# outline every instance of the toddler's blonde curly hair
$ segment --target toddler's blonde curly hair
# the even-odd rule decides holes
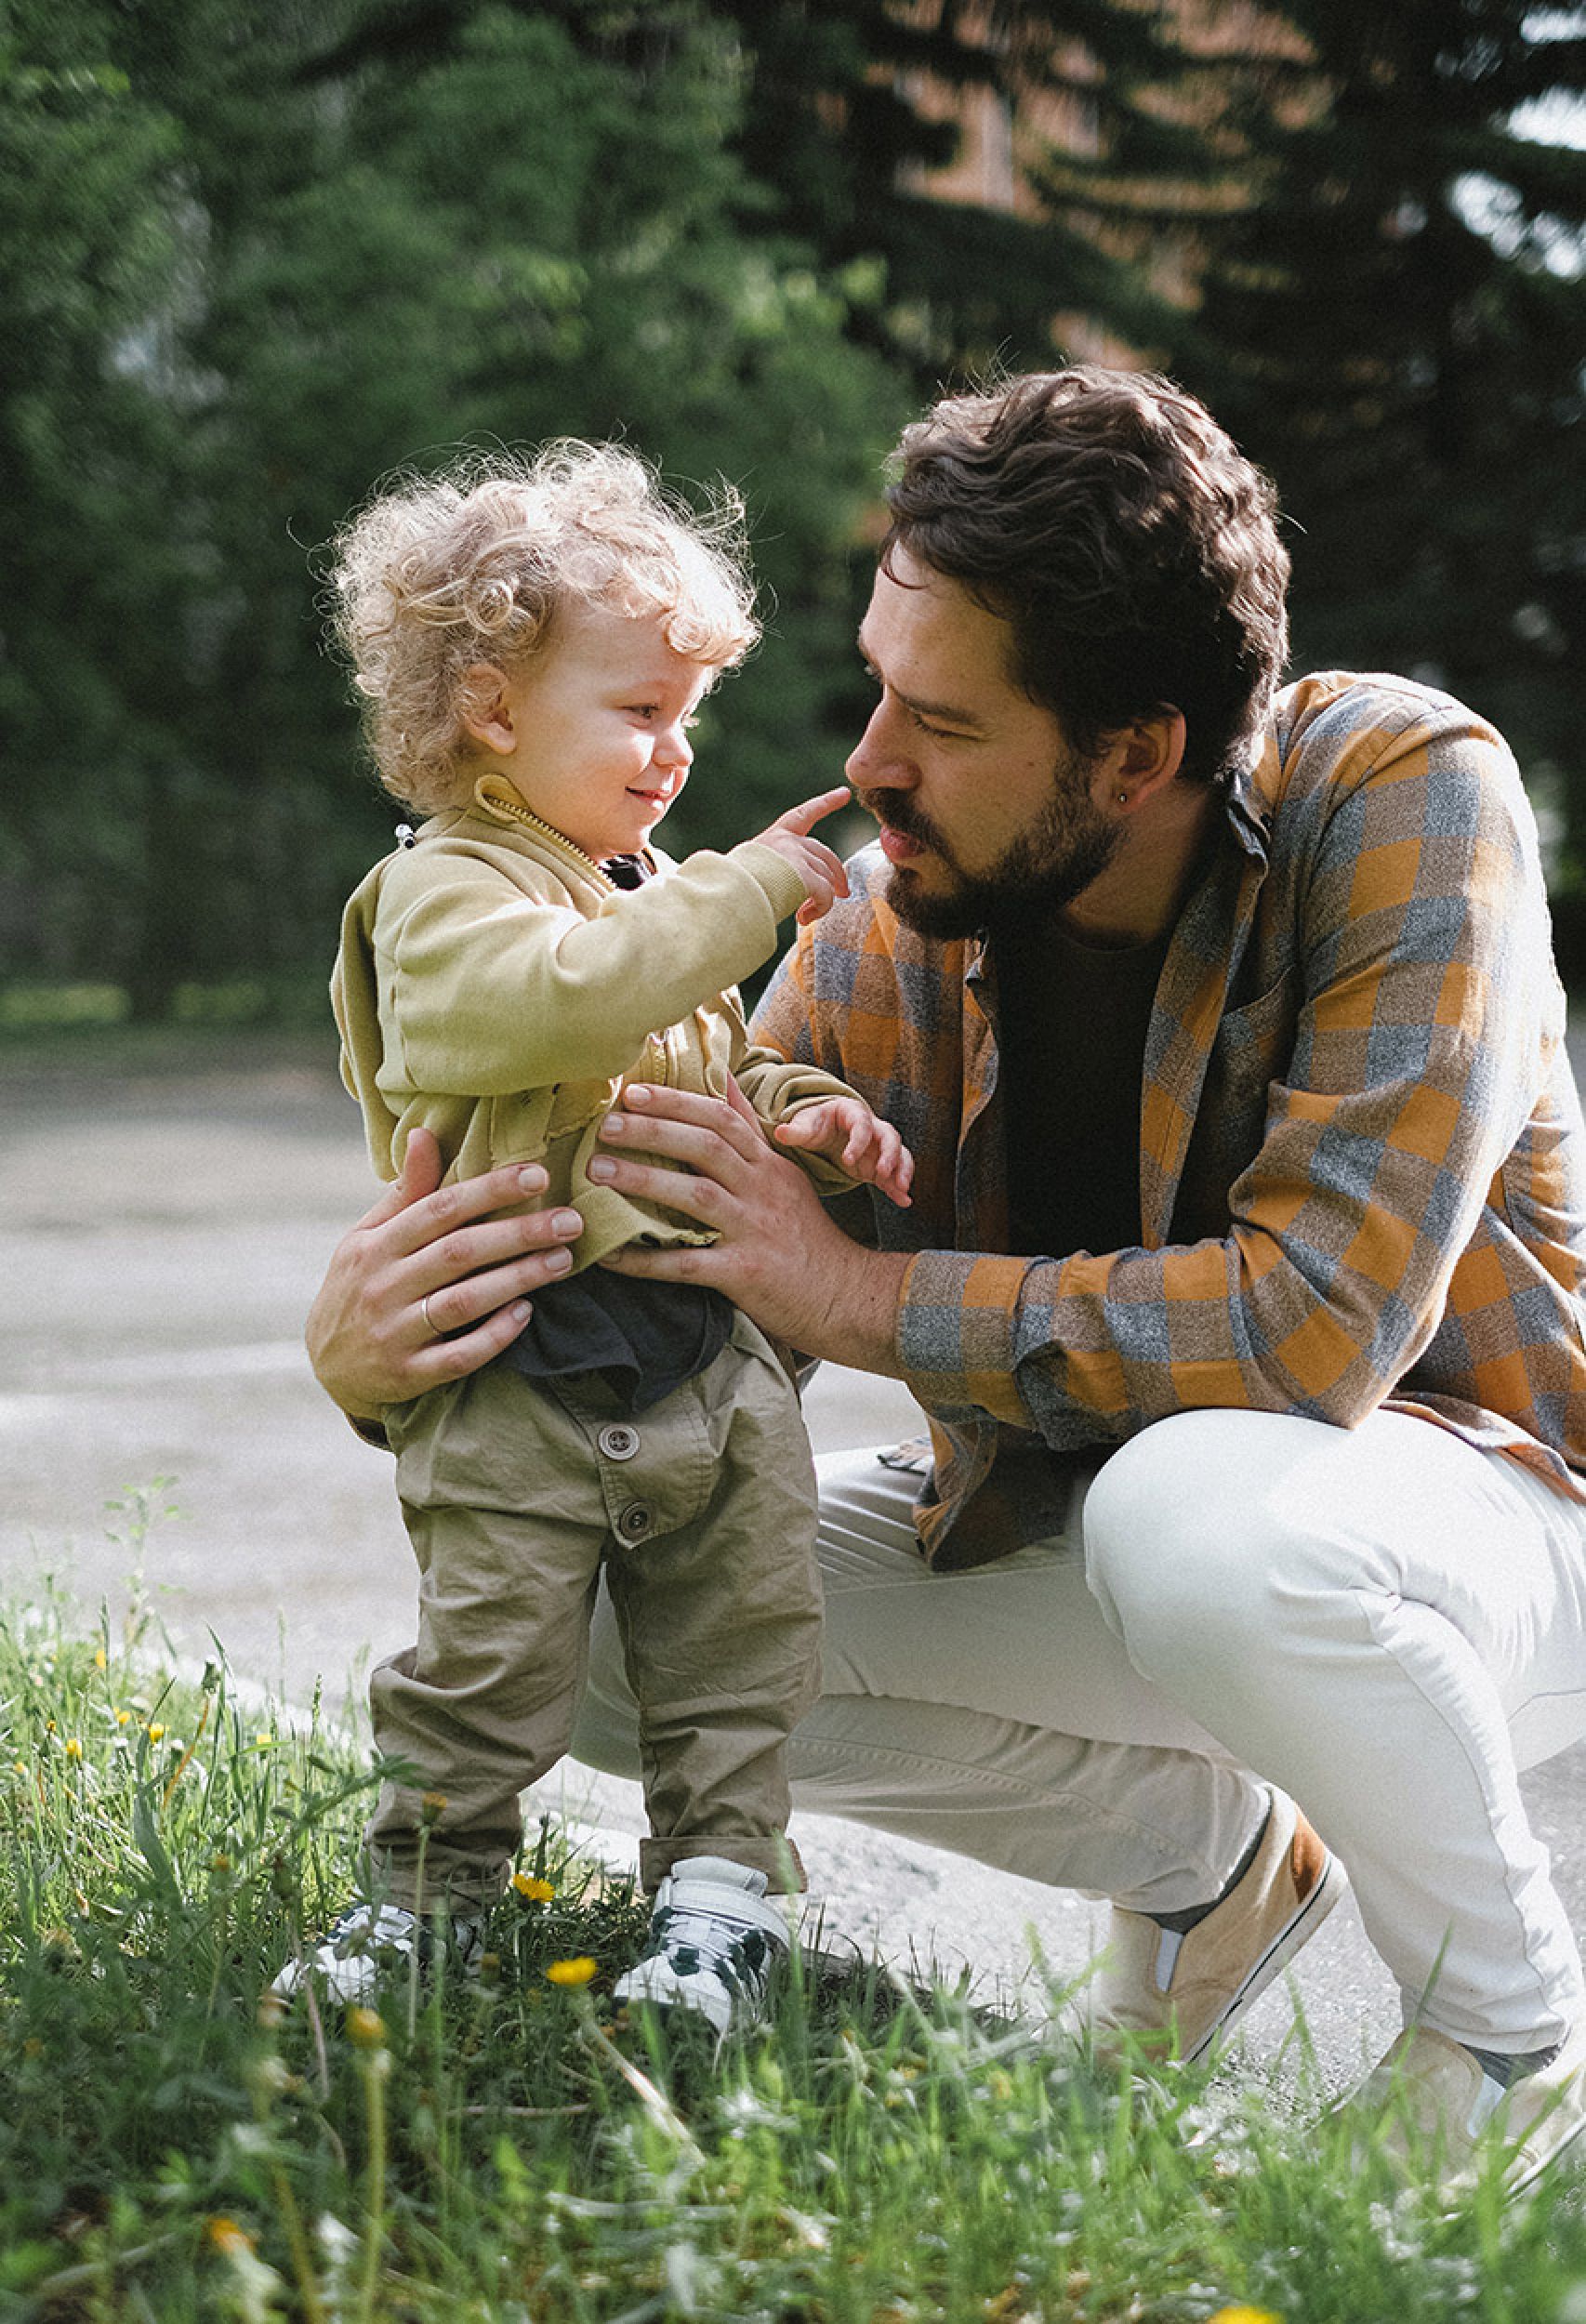
[[[473,457],[439,477],[399,479],[352,517],[337,536],[330,577],[332,634],[350,663],[371,754],[386,790],[424,813],[459,804],[471,794],[474,760],[463,715],[471,706],[468,673],[479,666],[515,671],[553,635],[558,608],[574,601],[660,619],[673,651],[714,671],[741,661],[759,637],[744,548],[742,504],[727,491],[703,518],[666,495],[649,466],[625,448],[568,439],[529,454]]]

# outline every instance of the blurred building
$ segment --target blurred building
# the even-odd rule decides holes
[[[950,164],[907,171],[908,188],[937,198],[1035,218],[1054,218],[1091,234],[1110,255],[1141,265],[1156,294],[1187,309],[1196,302],[1202,241],[1198,221],[1243,206],[1250,197],[1247,148],[1234,123],[1233,93],[1254,94],[1272,111],[1308,107],[1309,45],[1291,23],[1256,0],[1162,0],[1160,17],[1191,69],[1156,93],[1139,92],[1142,112],[1156,109],[1164,124],[1198,128],[1196,174],[1179,182],[1097,171],[1104,159],[1100,96],[1103,69],[1084,44],[1055,35],[1051,9],[995,5],[995,0],[900,0],[895,14],[922,30],[946,29],[985,50],[989,65],[984,83],[959,87],[920,70],[903,74],[901,92],[923,119],[954,124],[959,142]],[[1055,314],[1053,335],[1071,360],[1129,363],[1139,354],[1086,314]]]

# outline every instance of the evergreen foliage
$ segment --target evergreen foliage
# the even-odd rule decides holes
[[[1586,84],[1586,22],[1513,0],[1290,1],[1287,13],[1310,45],[1311,61],[1262,85],[1253,67],[1242,79],[1252,198],[1209,244],[1204,303],[1170,343],[1168,356],[1275,476],[1293,526],[1295,641],[1302,667],[1339,664],[1405,671],[1444,684],[1503,729],[1539,794],[1561,790],[1577,862],[1586,845],[1586,148],[1585,112],[1568,110]]]
[[[662,837],[676,849],[731,840],[837,773],[866,702],[851,644],[881,457],[901,419],[944,383],[1090,354],[1162,363],[1201,393],[1275,475],[1295,526],[1297,657],[1435,673],[1508,732],[1540,795],[1552,781],[1570,825],[1567,870],[1586,854],[1586,497],[1581,379],[1583,153],[1546,111],[1586,76],[1579,17],[1512,0],[1290,0],[1283,9],[1090,0],[195,0],[156,10],[96,0],[11,0],[0,12],[0,538],[9,587],[0,620],[0,751],[13,775],[0,900],[0,971],[110,979],[152,1017],[188,980],[315,971],[329,955],[338,899],[388,840],[391,814],[359,769],[352,712],[320,643],[312,552],[384,471],[489,440],[623,434],[682,486],[725,475],[745,490],[771,626],[764,648],[710,700],[695,784]],[[945,179],[969,113],[998,185]]]
[[[553,10],[476,9],[443,54],[323,65],[324,13],[197,0],[172,22],[106,10],[101,25],[72,0],[78,56],[105,59],[125,117],[107,124],[106,181],[75,186],[75,152],[61,137],[36,175],[40,217],[69,193],[111,249],[135,205],[158,246],[124,304],[83,297],[37,232],[25,256],[80,319],[70,359],[92,423],[116,452],[117,501],[94,485],[95,534],[59,542],[93,435],[50,443],[20,482],[15,525],[55,542],[53,632],[73,638],[74,600],[108,600],[106,620],[79,642],[105,732],[70,726],[44,684],[0,698],[6,757],[31,772],[15,812],[14,957],[26,957],[47,916],[63,970],[84,961],[131,984],[140,1014],[159,1013],[181,979],[328,959],[340,898],[389,839],[393,812],[358,772],[353,722],[341,679],[320,653],[311,554],[384,471],[443,459],[461,443],[620,434],[657,461],[676,486],[725,474],[745,491],[773,627],[765,648],[709,705],[696,784],[665,836],[676,847],[739,838],[833,777],[843,746],[826,727],[828,672],[852,661],[848,547],[907,394],[846,329],[866,278],[836,272],[787,235],[745,238],[734,221],[754,196],[727,144],[736,96],[732,39],[702,17],[652,53],[616,58],[577,42]],[[100,812],[66,821],[59,796],[88,759]],[[67,891],[109,903],[73,939],[53,900]],[[65,392],[36,397],[56,428],[70,410]],[[0,426],[23,427],[26,400],[7,393]],[[10,99],[20,139],[43,102]],[[49,669],[49,638],[28,641],[30,669]],[[147,697],[147,730],[127,714]]]

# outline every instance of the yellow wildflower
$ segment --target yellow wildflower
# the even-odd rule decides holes
[[[1275,2312],[1243,2304],[1222,2307],[1209,2320],[1209,2324],[1282,2324],[1282,2318]]]
[[[275,1747],[277,1740],[276,1735],[271,1731],[258,1731],[255,1736],[256,1746],[263,1750]]]
[[[130,1723],[131,1713],[124,1708],[117,1708],[114,1712],[115,1721],[119,1727],[125,1727]]]
[[[83,1746],[80,1739],[74,1736],[68,1739],[65,1746],[66,1757],[74,1762],[81,1762],[83,1755]]]
[[[579,1987],[588,1984],[597,1974],[598,1963],[591,1956],[579,1956],[552,1961],[544,1972],[548,1980],[560,1987]]]
[[[437,1791],[427,1791],[421,1798],[421,1823],[427,1827],[432,1827],[440,1818],[448,1804],[446,1795]]]
[[[208,2220],[205,2231],[208,2240],[215,2249],[229,2258],[235,2258],[255,2250],[255,2241],[234,2220],[223,2215],[215,2215]]]
[[[521,1873],[512,1875],[511,1885],[517,1894],[530,1901],[548,1902],[554,1898],[556,1891],[553,1885],[540,1879]]]
[[[107,1655],[104,1648],[101,1646],[96,1649],[94,1659],[95,1667],[101,1671],[105,1670],[108,1666]]]
[[[372,2050],[383,2046],[386,2034],[385,2023],[377,2012],[363,2007],[352,2007],[346,2012],[345,2024],[349,2039],[356,2047]]]
[[[158,1743],[165,1737],[166,1730],[163,1723],[151,1723],[147,1730],[150,1740],[154,1743]]]

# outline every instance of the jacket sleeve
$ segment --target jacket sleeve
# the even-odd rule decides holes
[[[768,1131],[808,1107],[835,1099],[855,1099],[856,1093],[845,1083],[813,1065],[790,1061],[773,1049],[750,1043],[746,1036],[740,1044],[735,1039],[732,1069],[740,1089]],[[823,1196],[842,1193],[861,1182],[823,1155],[779,1148],[809,1174]]]
[[[613,1077],[628,1069],[649,1036],[676,1022],[760,965],[775,948],[778,920],[803,900],[803,884],[777,854],[750,840],[725,855],[701,852],[632,891],[614,892],[593,918],[524,893],[484,858],[459,849],[440,863],[397,860],[391,879],[413,884],[383,898],[377,973],[390,986],[403,1047],[403,1069],[413,1086],[442,1094],[492,1096],[568,1079]]]
[[[1041,1261],[927,1250],[911,1261],[898,1314],[897,1347],[910,1390],[945,1420],[982,1413],[1038,1431],[1054,1448],[1123,1438],[1163,1416],[1204,1406],[1293,1413],[1352,1426],[1387,1397],[1439,1326],[1455,1266],[1527,1122],[1560,1003],[1530,812],[1508,752],[1491,731],[1445,703],[1374,733],[1370,748],[1342,748],[1298,898],[1297,1032],[1285,1067],[1268,1087],[1264,1132],[1230,1190],[1227,1234],[1195,1244]],[[1301,734],[1296,747],[1336,747]]]

